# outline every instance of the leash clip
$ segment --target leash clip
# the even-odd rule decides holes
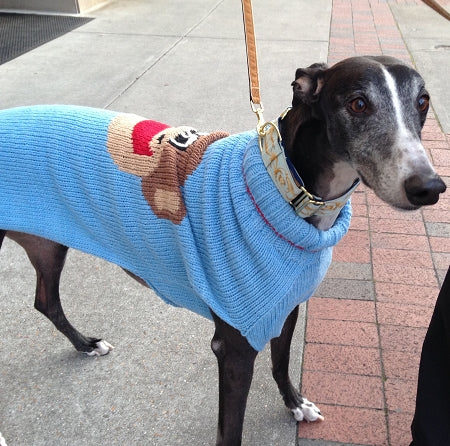
[[[256,104],[251,100],[250,102],[252,111],[256,114],[257,118],[257,124],[256,128],[258,133],[261,137],[264,131],[262,130],[265,125],[265,121],[263,116],[264,108],[262,103]]]

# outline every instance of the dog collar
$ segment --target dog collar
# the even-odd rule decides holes
[[[305,218],[310,217],[314,215],[321,216],[333,214],[337,215],[344,206],[360,182],[358,178],[347,191],[342,195],[334,199],[325,201],[321,198],[312,194],[305,188],[304,183],[297,171],[285,154],[279,129],[278,122],[284,118],[289,110],[288,108],[277,121],[268,121],[258,129],[260,150],[264,164],[275,185],[283,197],[293,208],[298,216]]]

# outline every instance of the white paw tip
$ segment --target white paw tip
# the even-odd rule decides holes
[[[89,356],[102,356],[108,354],[112,349],[113,351],[114,347],[106,341],[102,340],[96,343],[96,347],[97,346],[94,350],[90,352],[85,353]]]
[[[294,417],[297,421],[301,421],[306,420],[307,422],[324,421],[324,418],[319,409],[315,404],[303,397],[303,402],[300,406],[292,410]]]
[[[0,446],[7,446],[6,441],[2,435],[0,431]]]
[[[297,407],[297,408],[291,410],[296,421],[303,421],[304,417],[303,413],[301,409]]]

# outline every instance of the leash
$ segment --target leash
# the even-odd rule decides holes
[[[247,58],[247,61],[249,84],[250,102],[252,111],[256,114],[258,122],[257,126],[258,134],[264,123],[263,113],[264,109],[261,101],[257,58],[257,53],[254,28],[253,13],[252,4],[251,0],[242,0],[242,7],[245,37]]]

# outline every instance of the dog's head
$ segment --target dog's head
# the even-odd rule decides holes
[[[421,132],[429,107],[429,96],[422,78],[416,71],[397,59],[381,56],[377,57],[356,57],[344,60],[329,68],[323,64],[315,64],[305,69],[297,69],[295,80],[292,84],[294,92],[293,107],[309,107],[312,117],[323,122],[330,145],[340,158],[349,162],[358,173],[362,180],[382,199],[393,206],[405,209],[415,209],[421,206],[436,203],[446,187],[431,165],[421,142]]]

